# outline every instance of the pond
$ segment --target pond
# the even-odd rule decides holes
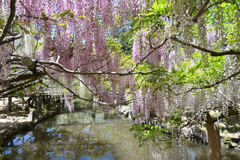
[[[3,154],[7,155],[12,160],[73,160],[77,159],[82,160],[172,160],[178,159],[180,160],[184,159],[188,160],[201,159],[205,160],[209,158],[209,152],[208,145],[195,144],[188,141],[183,141],[178,145],[170,148],[166,142],[160,142],[160,148],[151,142],[147,142],[143,147],[139,147],[139,141],[133,137],[133,132],[129,131],[133,123],[125,118],[120,116],[108,114],[101,110],[97,110],[95,116],[92,115],[92,109],[78,108],[77,110],[71,113],[66,112],[56,116],[55,117],[35,126],[35,128],[31,131],[17,135],[7,142],[3,150]],[[234,150],[223,151],[224,156],[231,159],[235,158],[240,159]]]

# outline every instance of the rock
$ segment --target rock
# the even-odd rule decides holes
[[[184,137],[188,139],[189,137],[189,133],[190,129],[186,127],[184,127],[183,129],[182,127],[182,132],[184,136]]]
[[[189,138],[190,136],[190,140],[195,140],[199,141],[199,140],[204,143],[208,143],[208,139],[207,132],[206,130],[203,130],[197,127],[192,128],[188,127],[184,127],[183,129],[182,127],[182,132],[185,138]]]
[[[239,132],[237,133],[232,133],[224,134],[228,132],[227,131],[226,129],[223,133],[220,133],[220,136],[224,138],[225,137],[227,136],[228,137],[232,139],[237,140],[239,141],[240,139],[240,133]]]
[[[230,147],[237,147],[239,145],[237,143],[231,142],[230,145]]]
[[[123,114],[127,117],[129,116],[129,111],[127,111]]]
[[[239,152],[240,150],[240,146],[236,147],[233,149]]]
[[[15,121],[16,119],[16,117],[14,116],[8,116],[8,120]]]
[[[129,115],[128,119],[132,119],[134,117],[131,115]]]
[[[28,121],[33,122],[34,122],[35,118],[35,111],[31,111],[28,116],[27,119]]]
[[[4,114],[0,114],[0,119],[4,119],[8,117]]]
[[[227,127],[224,123],[220,122],[219,123],[219,128],[224,129],[228,128]]]
[[[57,108],[55,107],[50,107],[50,109],[48,110],[53,111],[57,111]]]

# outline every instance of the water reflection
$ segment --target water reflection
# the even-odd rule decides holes
[[[16,136],[7,143],[3,153],[9,156],[9,159],[14,160],[14,159],[23,160],[57,160],[55,159],[72,160],[80,159],[83,160],[122,160],[126,159],[131,160],[150,160],[154,159],[159,160],[167,160],[184,159],[188,160],[201,159],[209,159],[208,154],[208,146],[206,145],[193,144],[192,142],[182,142],[176,146],[172,145],[172,146],[165,142],[161,142],[160,147],[155,146],[152,142],[147,142],[143,147],[139,148],[139,141],[133,137],[133,133],[128,131],[133,126],[131,122],[118,116],[113,116],[100,111],[94,111],[85,109],[80,112],[66,113],[59,115],[54,118],[36,126],[35,129],[27,133]]]

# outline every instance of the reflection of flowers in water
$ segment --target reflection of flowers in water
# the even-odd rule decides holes
[[[72,101],[71,103],[70,96],[73,96],[66,93],[64,93],[64,98],[65,102],[64,106],[67,106],[70,112],[74,111],[74,104]]]

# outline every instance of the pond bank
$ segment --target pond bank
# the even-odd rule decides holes
[[[188,126],[182,128],[182,137],[183,137],[191,141],[201,143],[208,144],[208,136],[205,124],[205,122],[202,122],[202,124],[198,124],[195,120],[191,121]],[[235,126],[231,126],[231,128],[235,128],[239,129],[234,131],[233,132],[229,131],[227,126],[223,123],[219,121],[220,134],[221,140],[221,144],[222,148],[226,148],[225,149],[229,147],[234,149],[238,151],[240,151],[240,128],[238,124],[235,124]],[[132,112],[128,106],[124,106],[120,108],[119,109],[120,114],[129,119],[135,120],[144,115],[140,113],[141,114],[136,115],[132,115]],[[168,124],[162,123],[158,120],[155,118],[149,121],[149,125],[156,125],[163,129],[168,128],[169,128]],[[193,115],[189,114],[190,111],[186,111],[181,118],[181,122],[186,122],[188,118],[192,116]],[[170,115],[169,115],[167,116],[166,116],[169,121],[170,119]]]
[[[7,109],[9,107],[2,102],[4,101],[0,101],[0,160],[5,160],[9,158],[3,155],[2,154],[2,149],[5,142],[15,135],[26,131],[32,130],[36,124],[40,123],[58,114],[62,105],[63,104],[58,103],[54,103],[55,107],[51,107],[50,110],[43,109],[41,115],[35,118],[36,114],[36,109],[30,109],[30,111],[27,111],[23,109],[27,106],[24,105],[18,106],[14,108],[12,112],[8,112]],[[14,99],[13,102],[18,103],[18,99]]]

